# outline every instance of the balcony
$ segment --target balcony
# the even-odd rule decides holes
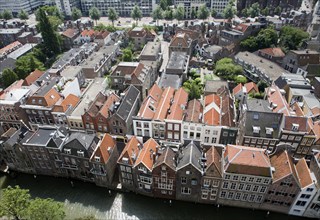
[[[78,166],[76,165],[71,164],[67,164],[63,163],[61,166],[61,168],[74,170],[78,170]]]
[[[106,173],[104,169],[100,168],[92,168],[90,171],[92,174],[102,176],[106,176]]]

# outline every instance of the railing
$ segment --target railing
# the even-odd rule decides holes
[[[69,164],[63,164],[62,163],[61,168],[67,169],[78,170],[78,166],[77,165]]]
[[[92,168],[90,171],[91,173],[95,175],[106,176],[106,172],[105,171],[98,168]]]

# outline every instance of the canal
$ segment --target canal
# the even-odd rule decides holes
[[[72,219],[89,215],[94,215],[99,219],[143,219],[147,220],[156,219],[161,219],[165,220],[172,219],[182,220],[193,219],[197,220],[200,219],[210,220],[214,219],[221,220],[243,220],[258,220],[262,219],[275,220],[301,220],[302,218],[293,217],[276,213],[271,213],[268,217],[265,211],[261,211],[227,207],[221,207],[217,208],[216,206],[190,203],[177,201],[173,201],[171,207],[168,202],[169,201],[141,196],[133,193],[119,193],[113,192],[109,195],[108,190],[104,188],[98,187],[93,184],[79,181],[74,181],[74,187],[71,187],[70,180],[51,177],[39,176],[35,179],[32,175],[19,174],[15,179],[0,174],[0,188],[4,188],[9,185],[13,186],[18,185],[22,188],[29,189],[32,197],[48,198],[52,198],[57,201],[64,202],[66,209],[67,219]]]

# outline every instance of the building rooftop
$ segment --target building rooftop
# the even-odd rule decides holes
[[[167,117],[168,120],[182,120],[183,118],[183,114],[187,104],[188,100],[188,94],[182,87],[175,92],[173,99],[173,102],[170,108],[169,113]]]
[[[228,82],[223,80],[207,80],[205,83],[205,88],[204,90],[206,94],[211,93],[217,93],[218,89],[220,89],[222,87],[228,87]]]
[[[100,157],[100,162],[106,164],[111,156],[112,153],[116,146],[116,142],[111,135],[106,133],[107,134],[104,134],[102,139],[100,143],[92,155],[90,159],[93,162],[95,162],[95,157]]]
[[[80,72],[82,71],[82,67],[80,66],[70,66],[66,67],[64,70],[63,69],[60,73],[61,76],[66,78],[67,79],[74,79],[79,73]]]
[[[0,49],[0,57],[10,53],[17,49],[21,47],[23,45],[18,41],[16,41]]]
[[[268,102],[269,102],[273,112],[282,113],[287,116],[290,115],[294,114],[290,108],[290,107],[286,100],[285,96],[285,92],[284,90],[280,90],[276,85],[272,85],[272,86],[266,89],[266,93]]]
[[[189,165],[193,166],[196,169],[200,172],[202,172],[202,168],[200,164],[200,159],[202,155],[200,150],[198,146],[192,141],[187,146],[183,147],[181,147],[181,151],[179,152],[178,159],[177,167],[176,169],[177,171]]]
[[[184,121],[189,122],[191,122],[198,123],[202,121],[203,107],[200,101],[195,99],[191,100],[190,100],[187,105],[185,112],[184,110],[185,116]]]
[[[24,80],[23,84],[21,85],[26,86],[30,86],[32,84],[44,74],[44,71],[42,71],[37,69],[35,70],[28,75]]]
[[[3,34],[17,34],[23,29],[17,28],[6,28],[4,29],[0,29],[0,35]]]
[[[133,107],[135,103],[140,97],[140,92],[135,86],[131,85],[126,89],[125,94],[125,95],[121,101],[121,103],[116,112],[124,121],[127,121],[128,117],[129,117]]]
[[[247,110],[251,111],[264,112],[272,112],[271,107],[270,109],[269,102],[267,100],[257,99],[247,99],[246,103],[247,107]]]
[[[117,162],[121,164],[125,164],[133,166],[139,154],[141,147],[142,149],[142,145],[139,141],[135,136],[132,136],[121,153]]]
[[[140,56],[157,56],[161,47],[161,45],[160,41],[158,42],[154,41],[152,42],[147,42],[147,43],[144,47],[140,54]]]
[[[176,166],[174,156],[175,158],[175,152],[170,147],[166,147],[164,151],[158,157],[154,165],[154,168],[160,165],[165,164],[173,170],[175,171],[176,170]]]
[[[187,54],[188,53],[182,52],[174,52],[176,51],[172,52],[169,60],[167,65],[167,69],[175,69],[184,70],[188,67],[186,66],[189,58]]]
[[[77,56],[82,52],[83,52],[83,49],[81,48],[73,48],[68,51],[64,53],[63,54],[52,66],[51,69],[60,69],[64,67],[66,65],[70,63],[70,60],[74,59]],[[79,61],[80,63],[80,60]]]
[[[151,172],[153,168],[154,162],[155,164],[154,157],[155,159],[154,154],[156,154],[157,148],[159,148],[160,147],[158,143],[152,138],[149,138],[143,145],[143,147],[136,161],[134,166],[138,166],[141,163]]]
[[[25,54],[31,50],[33,50],[31,49],[37,45],[38,44],[26,44],[22,46],[9,54],[8,53],[8,57],[12,58],[13,59],[17,59]]]
[[[181,87],[182,83],[182,77],[178,75],[172,74],[166,74],[165,72],[163,73],[162,74],[159,82],[159,86],[162,88],[165,88],[170,87],[175,89],[179,89]]]
[[[264,49],[260,49],[259,52],[261,52],[265,54],[269,55],[273,57],[281,57],[279,58],[285,57],[285,53],[283,52],[281,48],[266,48]]]
[[[297,177],[296,169],[291,157],[289,156],[287,151],[279,151],[272,155],[270,159],[271,164],[275,169],[274,173],[273,174],[273,181],[274,183],[290,175],[292,175],[296,178],[296,182],[298,180]]]

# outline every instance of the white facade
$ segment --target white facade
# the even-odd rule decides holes
[[[203,134],[202,136],[203,140],[203,144],[206,145],[218,144],[220,140],[221,130],[222,127],[220,126],[216,126],[204,125],[203,130]]]
[[[203,129],[204,125],[202,123],[198,123],[188,122],[183,121],[182,124],[182,141],[187,139],[192,140],[203,142]]]
[[[150,120],[142,119],[133,119],[133,128],[134,134],[135,136],[144,137],[151,137],[153,136],[152,129],[152,122]]]
[[[185,18],[191,18],[191,15],[193,9],[197,14],[198,9],[203,5],[206,5],[210,7],[210,0],[175,0],[174,3],[174,4],[176,7],[180,6],[184,7]]]
[[[318,189],[316,194],[315,195],[313,199],[310,203],[303,216],[305,217],[316,218],[320,216],[320,189]]]
[[[228,5],[229,1],[230,0],[211,0],[211,9],[214,9],[217,13],[217,15],[222,16],[224,10],[227,5]]]
[[[55,3],[59,11],[67,16],[71,16],[72,14],[72,10],[74,7],[80,9],[80,0],[55,0]]]
[[[307,208],[317,193],[316,181],[317,181],[313,173],[310,173],[313,181],[313,183],[303,188],[300,192],[290,209],[289,213],[290,215],[303,216],[304,213]]]

